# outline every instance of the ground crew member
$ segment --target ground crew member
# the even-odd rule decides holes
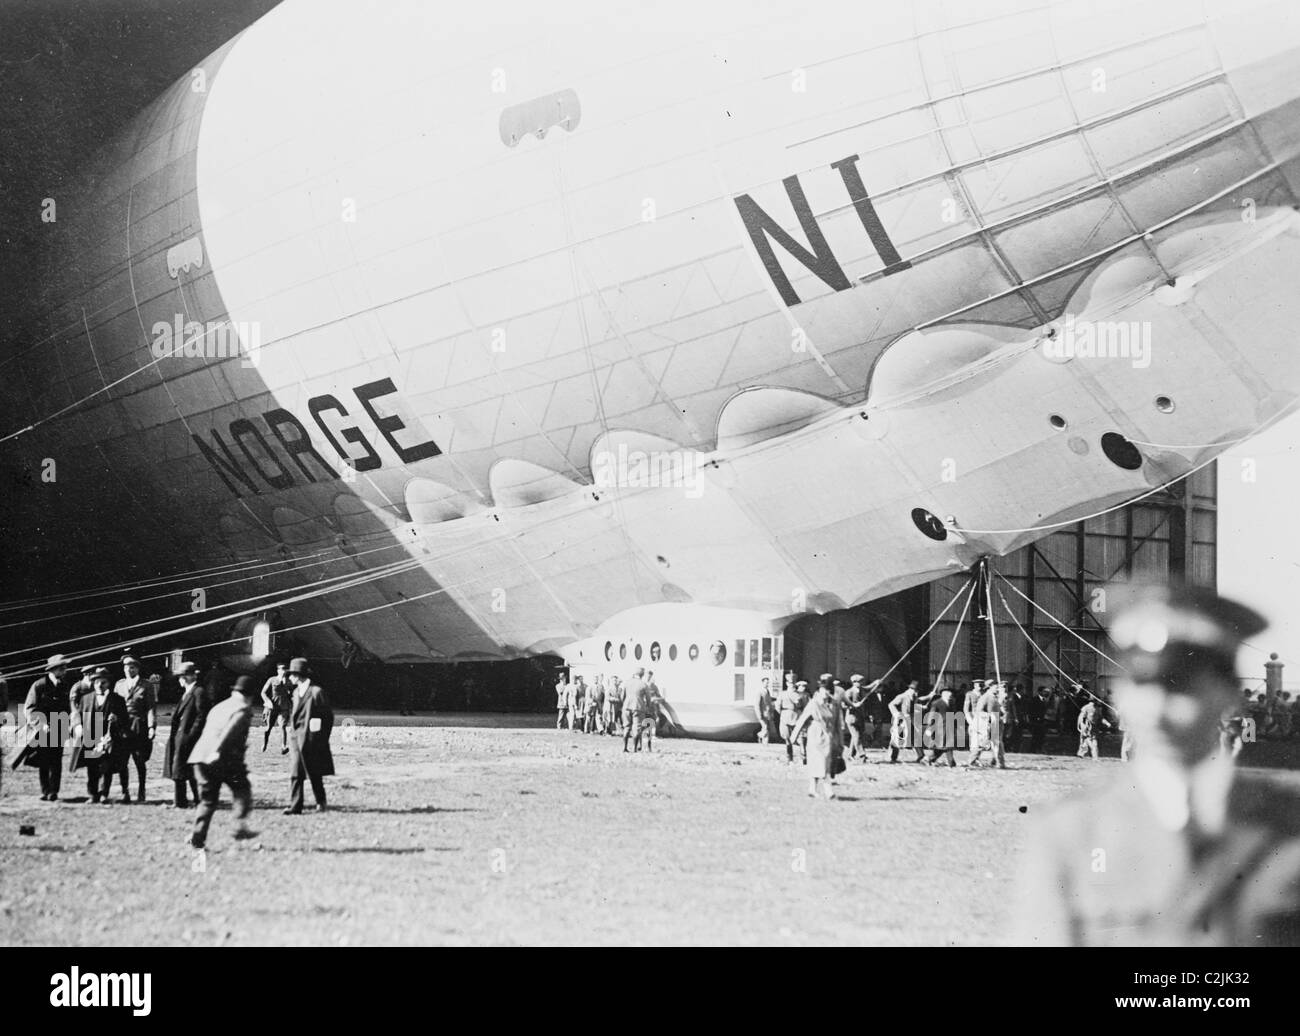
[[[291,660],[288,673],[295,686],[291,710],[290,764],[291,780],[291,805],[283,812],[287,815],[300,815],[304,808],[304,780],[310,781],[318,813],[325,812],[327,807],[323,778],[335,773],[329,741],[335,717],[322,688],[312,682],[308,660],[302,657]]]
[[[1285,786],[1236,770],[1229,754],[1219,750],[1219,717],[1237,704],[1239,686],[1233,662],[1241,642],[1261,632],[1266,622],[1254,610],[1197,587],[1137,585],[1110,590],[1110,634],[1125,674],[1114,682],[1115,701],[1125,726],[1131,726],[1140,749],[1114,785],[1049,810],[1032,836],[1022,884],[1022,916],[1017,941],[1036,945],[1265,946],[1300,946],[1300,795]],[[1105,868],[1096,866],[1098,848],[1105,849]]]
[[[171,717],[169,737],[164,762],[163,776],[174,783],[173,808],[188,808],[187,787],[192,794],[195,806],[200,803],[200,795],[196,775],[188,763],[190,754],[203,732],[209,703],[198,681],[198,669],[194,662],[184,662],[177,673],[182,690],[181,699]]]
[[[645,676],[646,686],[645,711],[642,721],[642,734],[647,752],[651,751],[660,716],[660,710],[663,700],[659,689],[653,680],[653,671],[647,671]]]
[[[138,783],[137,801],[143,804],[146,800],[146,765],[151,755],[153,741],[156,734],[156,696],[151,684],[141,678],[139,661],[129,654],[122,659],[124,677],[116,683],[114,691],[125,700],[130,724],[130,757],[134,761]]]
[[[927,729],[932,731],[931,757],[926,762],[933,766],[945,756],[949,767],[957,766],[954,755],[955,729],[950,729],[948,719],[949,714],[955,711],[953,705],[953,692],[951,688],[945,687],[931,704],[927,720]]]
[[[282,737],[282,754],[288,754],[288,733],[289,713],[292,703],[293,687],[288,678],[286,663],[282,662],[276,664],[276,674],[265,681],[261,691],[261,699],[263,706],[264,737],[262,751],[266,751],[273,727],[279,720]],[[407,715],[405,709],[402,714]]]
[[[255,838],[257,833],[249,830],[247,820],[252,808],[252,795],[245,762],[245,756],[252,711],[251,705],[252,677],[241,676],[236,681],[228,698],[212,707],[207,714],[201,735],[188,756],[187,762],[193,766],[200,790],[200,799],[190,843],[194,849],[204,849],[211,820],[218,803],[221,785],[226,784],[231,790],[237,821],[235,840]]]
[[[1098,737],[1104,722],[1100,706],[1095,700],[1089,699],[1080,712],[1075,725],[1079,735],[1079,743],[1076,755],[1082,759],[1090,753],[1093,759],[1099,759]]]
[[[794,738],[798,736],[801,750],[801,759],[806,765],[806,736],[796,734],[796,726],[810,699],[806,692],[807,681],[793,681],[793,673],[788,673],[787,677],[789,681],[780,694],[777,705],[779,712],[779,734],[786,748],[787,763],[792,765],[794,757]]]
[[[598,726],[602,722],[605,693],[601,677],[597,675],[592,687],[588,691],[585,705],[584,732],[590,734],[598,732]]]
[[[570,730],[580,729],[582,725],[585,691],[583,677],[577,675],[569,685],[569,695],[567,704],[568,712],[568,726]]]
[[[644,680],[644,668],[637,667],[624,689],[625,693],[623,708],[624,741],[623,750],[627,753],[629,740],[634,740],[635,750],[641,751],[642,725],[648,702],[648,688]]]
[[[916,708],[919,694],[919,685],[917,680],[909,681],[908,687],[888,703],[891,719],[890,763],[897,763],[899,749],[910,748],[915,752],[915,762],[924,762],[924,753],[916,738],[914,713]]]
[[[606,719],[606,734],[615,734],[622,723],[622,714],[625,692],[621,680],[616,676],[611,676],[606,695],[607,704]]]
[[[867,701],[868,693],[864,685],[864,676],[854,673],[850,678],[850,686],[845,696],[845,721],[848,727],[850,741],[849,750],[850,758],[855,759],[866,754],[864,740]]]
[[[1004,738],[1009,707],[1006,686],[992,681],[974,706],[975,734],[972,754],[966,765],[972,767],[978,766],[978,762],[984,750],[991,750],[994,756],[994,764],[999,768],[1006,768]]]
[[[755,704],[755,710],[759,724],[758,742],[767,745],[770,741],[770,725],[773,702],[770,689],[770,678],[763,678],[761,682],[761,689]]]
[[[1031,736],[1030,751],[1036,753],[1043,752],[1047,721],[1047,687],[1039,686],[1034,693],[1026,701],[1025,710]]]
[[[556,694],[556,706],[557,712],[556,729],[562,729],[565,725],[569,705],[570,689],[564,673],[562,671],[555,686]]]

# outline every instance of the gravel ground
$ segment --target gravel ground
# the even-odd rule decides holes
[[[187,847],[191,813],[170,809],[170,787],[154,759],[148,805],[96,807],[84,803],[84,780],[64,773],[63,803],[39,802],[35,770],[5,771],[0,815],[0,944],[294,944],[991,944],[1001,936],[1028,824],[1052,799],[1119,773],[1118,760],[1084,761],[1068,756],[1011,755],[1006,772],[884,764],[880,749],[839,778],[836,801],[811,800],[800,767],[787,768],[781,747],[660,739],[654,754],[624,755],[618,739],[554,731],[547,716],[408,718],[357,714],[343,719],[333,739],[338,776],[329,781],[330,812],[287,818],[288,770],[275,741],[264,756],[255,725],[249,754],[258,840],[235,844],[229,808],[217,813],[204,856]],[[1270,765],[1296,765],[1294,744],[1251,746]]]

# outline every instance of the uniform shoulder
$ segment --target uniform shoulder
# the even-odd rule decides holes
[[[1238,774],[1233,791],[1233,810],[1243,819],[1264,824],[1288,838],[1300,838],[1300,788],[1286,782],[1287,778],[1275,778],[1252,774]]]

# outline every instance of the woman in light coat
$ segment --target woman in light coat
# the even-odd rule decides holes
[[[797,738],[805,726],[808,730],[807,741],[807,763],[810,779],[809,795],[815,797],[820,789],[828,799],[835,797],[832,780],[838,769],[837,764],[843,752],[843,719],[841,710],[832,693],[832,676],[824,673],[819,679],[819,686],[813,698],[804,709],[791,732],[791,741]]]

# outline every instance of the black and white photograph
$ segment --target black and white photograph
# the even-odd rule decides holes
[[[1300,9],[1292,0],[554,0],[0,0],[0,946],[63,961],[37,998],[54,1006],[140,1006],[148,997],[67,951],[130,951],[282,948],[461,947],[926,948],[915,968],[968,967],[959,949],[1001,948],[1079,975],[1102,1008],[1248,1009],[1285,993],[1239,977],[1300,936]],[[1084,962],[1145,961],[1096,978],[1048,947],[1108,947]]]

